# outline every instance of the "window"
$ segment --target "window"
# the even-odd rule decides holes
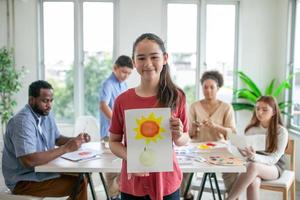
[[[97,116],[98,114],[99,103],[98,99],[99,87],[103,79],[107,78],[112,69],[113,45],[113,3],[95,2],[85,2],[84,5],[83,10],[84,50],[84,77],[86,77],[84,80],[84,115],[90,115]]]
[[[185,91],[188,103],[191,103],[195,101],[196,63],[197,37],[197,4],[187,4],[169,3],[168,6],[168,24],[167,28],[168,32],[168,39],[167,43],[168,47],[168,52],[170,56],[171,73],[177,85]]]
[[[43,6],[44,8],[44,17],[43,15],[44,23],[44,43],[45,79],[51,83],[55,90],[55,97],[54,111],[57,116],[58,120],[71,120],[74,113],[74,98],[73,100],[74,92],[73,90],[74,86],[74,78],[73,74],[74,70],[74,30],[74,4],[71,2],[45,2]],[[53,20],[58,19],[60,20]]]
[[[205,70],[217,70],[223,74],[224,80],[224,86],[219,90],[218,97],[228,102],[232,101],[234,75],[235,63],[235,52],[236,12],[236,5],[208,4],[206,7],[206,32],[205,59],[204,64]]]
[[[300,12],[300,1],[298,0],[293,0],[295,1],[291,1],[291,15],[290,20],[291,18],[290,25],[291,25],[290,30],[290,51],[289,60],[290,58],[289,73],[296,75],[293,77],[292,84],[292,90],[290,95],[290,99],[293,103],[293,108],[292,106],[291,112],[293,116],[293,118],[289,120],[290,127],[300,130],[300,95],[299,90],[300,92]]]
[[[173,1],[169,0],[167,4],[167,39],[168,51],[170,55],[170,63],[174,80],[185,92],[187,97],[187,102],[190,104],[201,97],[202,93],[200,87],[200,77],[203,72],[207,70],[218,70],[223,74],[225,82],[218,95],[220,99],[228,102],[232,101],[235,79],[234,72],[237,68],[237,37],[238,1],[227,3],[225,1],[218,3],[200,0],[196,1],[192,0],[188,1]]]
[[[41,6],[41,59],[43,67],[41,77],[50,82],[54,88],[54,102],[53,107],[54,113],[58,122],[69,123],[74,122],[75,117],[81,115],[89,115],[98,116],[99,105],[98,100],[100,83],[107,77],[111,71],[113,52],[113,41],[114,3],[110,1],[94,1],[90,2],[81,0],[68,1],[62,2],[44,0]]]

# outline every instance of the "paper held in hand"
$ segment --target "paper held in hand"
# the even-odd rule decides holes
[[[243,148],[252,146],[255,151],[265,151],[266,137],[266,136],[261,134],[251,135],[241,135],[230,133],[228,135],[229,140],[231,143],[231,144],[240,149],[245,149]]]
[[[169,108],[145,108],[141,109],[131,109],[125,110],[126,133],[127,145],[127,173],[150,172],[162,172],[173,171],[173,159],[172,140],[170,127],[171,109]]]

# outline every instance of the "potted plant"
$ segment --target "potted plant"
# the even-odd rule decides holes
[[[247,87],[238,89],[237,88],[234,92],[236,99],[240,99],[244,101],[240,102],[232,102],[233,109],[236,111],[241,110],[246,110],[253,111],[254,108],[257,100],[259,97],[264,95],[267,96],[272,96],[276,98],[277,99],[280,95],[285,89],[289,89],[291,88],[290,79],[292,78],[292,74],[286,79],[281,82],[277,87],[275,87],[276,81],[276,79],[271,80],[271,81],[267,86],[263,94],[259,87],[258,87],[251,78],[241,71],[238,71],[238,76],[245,85]],[[291,106],[293,102],[287,101],[278,101],[278,103],[281,113],[287,115],[292,116],[285,112],[286,108]]]
[[[13,95],[20,90],[21,86],[21,84],[20,80],[22,76],[24,73],[24,69],[22,66],[22,70],[19,71],[15,68],[13,59],[12,52],[5,47],[4,47],[0,49],[0,113],[1,121],[2,133],[3,135],[8,121],[11,117],[13,114],[13,109],[17,104],[15,100],[13,99]]]

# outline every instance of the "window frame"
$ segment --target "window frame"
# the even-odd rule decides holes
[[[119,36],[119,0],[39,0],[37,8],[38,18],[37,17],[38,33],[38,67],[37,69],[38,79],[45,79],[45,73],[44,50],[44,33],[43,31],[44,23],[43,15],[44,17],[43,8],[43,2],[72,2],[74,6],[74,68],[74,97],[73,95],[74,105],[74,120],[79,116],[84,115],[84,58],[84,52],[83,21],[83,3],[88,2],[111,2],[113,5],[113,47],[112,58],[114,61],[118,52],[119,43],[117,39]],[[71,123],[58,122],[58,124],[69,124]]]
[[[300,9],[300,7],[297,8],[297,3],[300,3],[300,1],[298,0],[290,0],[289,3],[288,27],[287,54],[286,74],[294,74],[295,70],[294,69],[294,63],[295,45],[295,41],[296,35],[295,37],[296,29],[296,19],[297,9]],[[287,124],[288,128],[292,130],[296,133],[299,134],[300,128],[300,126],[296,126],[292,124],[292,121],[290,117],[285,117]],[[293,90],[289,90],[286,94],[285,96],[285,100],[292,102],[293,96]],[[294,87],[294,76],[293,76],[290,81],[291,86]],[[293,107],[289,107],[288,109],[288,113],[292,113],[293,111]]]
[[[206,11],[207,5],[211,4],[220,5],[234,5],[236,13],[235,18],[235,33],[234,56],[234,63],[233,70],[234,72],[238,71],[239,67],[239,28],[240,6],[240,0],[164,0],[163,5],[163,15],[162,15],[164,19],[163,23],[163,36],[167,41],[167,20],[168,14],[167,12],[168,4],[176,3],[181,4],[197,4],[197,35],[196,42],[197,40],[196,53],[197,51],[196,60],[196,69],[195,74],[196,72],[195,78],[196,82],[195,83],[195,94],[196,100],[200,98],[201,87],[200,80],[200,76],[206,69],[205,53],[206,47],[205,48],[206,42]],[[233,89],[237,89],[238,77],[239,76],[235,75],[233,77]],[[232,95],[234,99],[234,94],[232,94]]]

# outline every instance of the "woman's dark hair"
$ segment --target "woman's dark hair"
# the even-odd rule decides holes
[[[29,87],[28,94],[29,92],[29,97],[39,97],[40,93],[40,91],[42,88],[45,89],[53,89],[51,85],[51,84],[46,81],[42,80],[37,80],[39,81],[32,82]]]
[[[200,79],[202,86],[203,84],[207,79],[211,79],[215,81],[216,82],[218,87],[221,88],[223,86],[224,82],[223,75],[219,72],[215,70],[210,70],[212,71],[208,71],[204,72],[201,78],[201,81]]]
[[[279,125],[283,125],[279,108],[277,102],[275,98],[271,96],[262,96],[255,102],[263,102],[269,105],[273,110],[274,114],[271,119],[269,124],[267,137],[266,142],[266,152],[272,153],[273,152],[277,150],[278,136]],[[260,125],[260,121],[258,119],[256,115],[256,108],[253,113],[253,115],[249,125],[245,128],[245,132],[247,132],[250,128],[254,127],[258,127]]]
[[[179,101],[179,97],[178,90],[180,90],[184,95],[184,92],[175,85],[172,80],[170,74],[170,68],[168,64],[168,63],[164,65],[160,75],[158,91],[157,95],[158,103],[161,106],[171,107],[171,109],[175,109],[178,101]],[[134,59],[135,50],[138,43],[146,39],[154,42],[157,43],[164,55],[167,53],[165,48],[164,43],[158,36],[152,33],[145,33],[143,34],[137,38],[133,45],[132,55],[132,59]]]

